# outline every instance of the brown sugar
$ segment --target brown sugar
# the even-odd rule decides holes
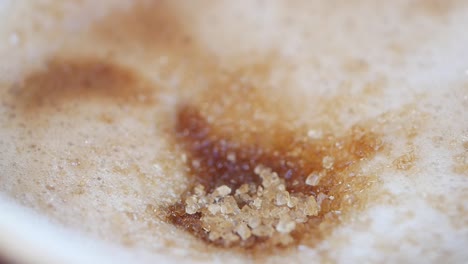
[[[227,185],[222,185],[210,193],[206,193],[203,185],[195,186],[194,193],[185,199],[185,212],[191,215],[201,213],[200,220],[202,227],[208,234],[208,239],[213,242],[218,240],[225,245],[230,245],[237,242],[243,246],[252,236],[267,237],[283,245],[291,244],[293,240],[290,234],[295,228],[297,223],[304,223],[309,216],[316,216],[318,212],[318,205],[314,197],[296,193],[290,194],[285,188],[285,181],[270,169],[259,165],[254,169],[254,173],[260,177],[263,182],[258,186],[251,184],[242,184],[234,193]]]
[[[353,127],[344,136],[338,137],[325,133],[319,137],[310,137],[307,132],[301,133],[283,129],[280,124],[264,129],[255,129],[255,133],[244,132],[252,138],[251,142],[235,140],[235,136],[220,133],[213,124],[209,123],[196,107],[187,105],[180,108],[176,122],[176,139],[185,152],[184,156],[192,184],[177,203],[168,208],[168,221],[207,242],[216,246],[231,248],[264,249],[311,243],[324,236],[328,226],[336,225],[341,215],[349,209],[358,209],[363,203],[363,193],[370,185],[372,181],[370,176],[359,175],[359,163],[373,156],[384,147],[378,135],[363,127]],[[267,129],[274,129],[276,136],[270,144],[262,144],[255,140],[259,133],[267,133]]]

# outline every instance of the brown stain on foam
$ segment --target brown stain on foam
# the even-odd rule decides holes
[[[22,109],[29,113],[34,113],[51,107],[56,109],[66,106],[68,102],[79,101],[94,101],[101,104],[110,103],[115,103],[123,105],[142,106],[148,106],[155,103],[155,99],[153,94],[157,89],[132,70],[116,63],[96,58],[55,58],[46,64],[45,69],[34,72],[27,76],[16,89],[17,96],[17,100]]]
[[[199,71],[205,72],[209,71],[206,61],[209,56],[196,44],[190,33],[188,22],[172,1],[141,1],[134,2],[128,9],[119,9],[99,20],[88,30],[75,37],[59,55],[53,55],[42,69],[29,73],[15,89],[16,100],[21,109],[29,113],[35,113],[49,107],[60,110],[67,102],[90,101],[101,103],[116,103],[121,105],[138,106],[147,106],[154,105],[158,88],[135,69],[117,62],[120,54],[141,54],[145,61],[163,59],[167,65],[158,72],[161,76],[168,77],[183,64],[188,64],[190,69],[185,74],[189,76],[196,76]],[[98,56],[92,51],[82,53],[80,43],[97,47],[104,48]],[[103,115],[102,121],[106,123],[113,123],[112,118]],[[182,81],[191,82],[193,78],[185,77]],[[198,70],[199,65],[202,69]]]
[[[197,45],[190,29],[190,22],[173,1],[162,1],[137,1],[128,9],[116,11],[111,14],[102,20],[95,26],[91,30],[92,36],[99,42],[110,47],[115,47],[120,50],[125,51],[130,51],[135,53],[142,52],[150,56],[163,54],[180,58],[187,60],[191,60],[193,56],[202,51]]]
[[[318,217],[311,217],[307,223],[299,226],[292,234],[296,244],[302,243],[313,246],[319,241],[325,238],[330,230],[337,225],[345,214],[352,210],[361,210],[366,202],[366,191],[375,180],[371,175],[360,175],[360,163],[370,159],[384,147],[378,134],[369,131],[366,127],[358,126],[352,128],[340,137],[329,134],[320,139],[309,139],[299,130],[289,131],[279,119],[268,126],[255,127],[255,130],[243,131],[243,142],[236,141],[236,134],[216,133],[217,123],[209,124],[194,106],[183,106],[179,111],[175,130],[177,142],[182,145],[187,154],[188,173],[193,184],[202,184],[208,192],[224,184],[234,189],[245,183],[259,184],[259,178],[253,173],[255,166],[262,165],[270,168],[286,181],[286,187],[289,192],[312,195],[318,199],[322,196],[328,197],[321,202],[321,209]],[[200,215],[188,215],[182,202],[169,207],[169,221],[214,245],[223,246],[223,241],[210,241],[199,220]],[[277,247],[266,238],[255,237],[240,247],[254,249],[259,253]],[[307,177],[313,173],[324,175],[317,186],[310,186],[305,183]],[[251,122],[250,118],[246,116],[244,120]],[[333,160],[330,164],[326,164],[329,159]],[[254,121],[251,125],[256,126]]]
[[[452,167],[453,171],[454,172],[461,175],[468,176],[468,149],[466,146],[466,144],[464,144],[464,150],[460,153],[453,156],[453,163]]]
[[[462,8],[466,7],[466,1],[460,0],[414,0],[408,2],[409,6],[409,12],[412,14],[417,14],[425,16],[429,16],[435,18],[444,18],[448,16],[452,11],[458,8]]]
[[[226,246],[222,241],[209,241],[207,233],[203,229],[199,214],[190,215],[185,212],[184,200],[192,191],[193,186],[200,184],[209,192],[222,185],[227,185],[233,190],[245,183],[259,184],[260,179],[253,171],[256,166],[261,165],[271,168],[285,180],[287,191],[295,193],[331,198],[323,200],[321,211],[317,217],[311,217],[307,223],[299,226],[293,234],[295,241],[292,245],[304,244],[312,247],[324,239],[352,213],[356,213],[366,206],[368,192],[376,181],[375,175],[361,173],[361,166],[383,150],[384,144],[379,133],[375,131],[373,122],[359,124],[336,133],[326,125],[316,125],[313,130],[320,131],[319,135],[310,132],[309,127],[295,122],[298,117],[307,113],[298,112],[298,108],[293,106],[297,101],[284,96],[280,97],[272,90],[262,85],[271,73],[271,65],[267,62],[262,64],[247,66],[232,72],[212,72],[211,81],[206,89],[198,91],[194,96],[188,96],[179,107],[174,126],[174,142],[186,156],[189,178],[191,185],[182,196],[179,202],[166,208],[170,222],[196,236],[209,244],[258,256],[266,256],[276,249],[282,248],[267,239],[256,237],[243,243]],[[348,104],[333,104],[333,100],[325,100],[316,106],[324,108],[324,115],[334,118],[328,111],[335,112]],[[305,183],[306,178],[313,173],[322,174],[323,178],[317,186],[310,186]],[[331,167],[323,164],[331,158],[333,161]]]

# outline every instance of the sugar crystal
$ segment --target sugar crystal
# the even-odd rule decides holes
[[[322,160],[322,164],[323,168],[328,169],[332,169],[334,164],[334,158],[329,156],[325,156]]]
[[[224,197],[228,195],[229,193],[230,195],[231,190],[228,186],[224,185],[219,187],[215,190],[215,196],[222,197]]]
[[[281,233],[289,233],[295,229],[296,223],[289,217],[282,217],[276,226],[276,230]]]
[[[251,231],[249,227],[244,223],[242,223],[238,225],[236,229],[237,234],[240,236],[242,240],[244,240],[248,239],[251,235]]]
[[[280,192],[276,194],[276,205],[280,206],[288,203],[290,199],[289,194],[287,191],[283,191],[285,192]]]
[[[306,201],[304,209],[304,213],[308,216],[313,216],[318,214],[318,205],[314,197],[311,196],[307,198]]]
[[[324,175],[325,174],[321,173],[313,172],[307,177],[305,183],[308,185],[313,186],[317,186]]]

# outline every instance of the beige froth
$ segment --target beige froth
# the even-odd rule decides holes
[[[310,135],[317,136],[325,129],[339,135],[356,122],[369,124],[381,134],[388,147],[385,152],[364,163],[361,172],[378,178],[366,208],[351,215],[314,249],[301,246],[267,258],[270,262],[281,262],[285,259],[306,262],[401,262],[460,263],[467,259],[468,217],[467,147],[468,137],[468,36],[465,31],[468,23],[468,5],[463,1],[233,1],[75,1],[4,1],[0,2],[0,58],[0,233],[0,253],[31,262],[41,258],[45,262],[131,262],[136,255],[143,263],[156,260],[233,262],[254,261],[249,255],[213,248],[161,219],[159,208],[177,201],[188,183],[180,150],[171,145],[170,139],[177,103],[188,100],[197,102],[216,119],[222,115],[214,110],[218,105],[236,107],[238,113],[248,113],[233,94],[219,95],[225,89],[216,86],[224,72],[231,78],[245,79],[276,102],[283,118],[294,121],[291,126],[310,127]],[[203,103],[206,98],[219,100],[214,105]]]

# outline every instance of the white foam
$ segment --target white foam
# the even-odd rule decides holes
[[[453,156],[464,152],[462,142],[467,140],[467,83],[468,39],[468,8],[463,4],[445,14],[434,16],[408,11],[408,6],[422,1],[362,1],[337,3],[328,1],[282,2],[222,1],[198,8],[199,3],[185,3],[179,7],[190,21],[190,26],[198,42],[215,54],[223,65],[233,69],[274,55],[282,59],[274,65],[275,75],[270,82],[275,89],[297,92],[304,101],[311,102],[304,111],[304,120],[327,118],[315,115],[317,98],[327,98],[345,92],[352,101],[358,97],[366,85],[382,81],[382,93],[346,107],[339,117],[341,122],[348,125],[394,111],[399,111],[405,104],[413,104],[414,109],[404,114],[394,114],[382,124],[385,140],[393,145],[389,155],[373,161],[372,165],[387,167],[378,175],[391,201],[383,200],[381,205],[373,205],[354,220],[335,231],[331,237],[315,248],[301,247],[298,254],[289,257],[304,263],[321,260],[322,252],[333,252],[328,258],[339,263],[359,262],[460,263],[467,259],[468,227],[464,218],[468,209],[466,194],[468,183],[466,177],[453,172]],[[96,122],[95,113],[101,113],[101,109],[90,103],[78,107],[73,121],[64,114],[35,120],[47,124],[28,133],[20,121],[7,119],[7,106],[0,105],[0,128],[0,191],[4,197],[0,198],[0,249],[26,262],[61,263],[133,263],[137,259],[143,261],[187,261],[240,262],[249,258],[229,253],[207,254],[192,249],[198,240],[158,220],[143,218],[147,204],[158,205],[174,201],[186,182],[182,168],[168,168],[158,165],[166,159],[177,159],[164,143],[157,112],[160,108],[133,116],[131,107],[110,106],[106,111],[121,118],[115,125],[106,125]],[[10,83],[25,72],[34,70],[44,63],[44,59],[76,33],[80,32],[112,9],[125,9],[130,1],[94,1],[85,2],[83,8],[73,9],[73,15],[61,23],[46,17],[47,32],[36,32],[24,24],[21,33],[12,36],[19,19],[26,21],[28,5],[12,10],[0,32],[6,43],[0,43],[0,54],[4,59],[0,66],[0,83]],[[168,62],[170,58],[127,54],[125,50],[116,54],[136,65],[137,70],[146,73],[156,72],[149,78],[157,83],[175,88],[181,85],[176,73],[168,79],[156,73]],[[419,134],[411,142],[418,156],[413,170],[395,171],[391,161],[409,150],[404,128],[410,124],[419,125]],[[364,61],[368,68],[364,73],[345,71],[346,64],[357,60]],[[165,104],[173,106],[177,100],[170,91],[160,97]],[[83,49],[105,52],[105,48],[83,42]],[[76,157],[94,166],[80,171]],[[0,98],[7,98],[9,86],[0,86]],[[125,236],[130,236],[134,244],[124,248]],[[31,143],[37,144],[42,150],[27,150]],[[434,143],[434,137],[444,137],[438,148]],[[134,163],[142,166],[140,174],[131,168]],[[0,11],[8,6],[6,1],[0,1]],[[173,239],[169,251],[164,243],[169,239]],[[115,167],[129,171],[122,173],[113,171]],[[284,261],[280,255],[270,261]],[[23,206],[31,207],[39,213],[33,212]],[[64,142],[74,144],[70,148]]]

